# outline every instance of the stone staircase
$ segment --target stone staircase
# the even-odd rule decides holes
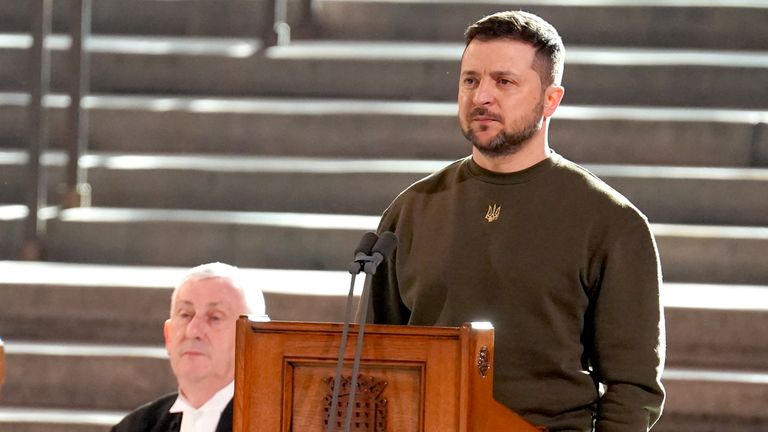
[[[469,151],[458,131],[454,98],[463,27],[481,16],[509,6],[493,1],[315,0],[313,25],[301,25],[293,0],[289,12],[294,42],[260,52],[264,2],[256,0],[135,0],[94,1],[91,94],[83,100],[90,117],[89,152],[81,161],[93,189],[92,208],[43,210],[47,223],[46,262],[16,262],[26,215],[23,198],[26,57],[30,46],[24,2],[0,2],[0,231],[0,290],[0,335],[6,342],[9,378],[0,392],[0,431],[104,431],[129,409],[175,388],[162,347],[161,329],[167,313],[170,290],[184,268],[215,259],[242,266],[264,292],[272,319],[340,322],[349,279],[344,269],[362,232],[374,229],[383,208],[405,186]],[[665,296],[668,333],[667,408],[656,430],[664,432],[768,431],[768,221],[768,85],[768,5],[749,0],[716,7],[705,1],[583,1],[529,1],[517,7],[541,14],[559,28],[568,48],[565,101],[552,125],[551,143],[558,152],[586,166],[630,198],[648,215],[658,240],[666,282]],[[57,34],[49,40],[53,53],[53,93],[45,100],[51,127],[51,151],[45,156],[51,198],[63,173],[64,98],[62,64],[68,40]],[[62,0],[55,2],[54,32],[66,30]]]

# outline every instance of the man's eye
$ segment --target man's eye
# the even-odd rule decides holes
[[[510,80],[506,79],[500,79],[498,80],[499,84],[500,84],[505,86],[514,84],[514,82]]]
[[[473,78],[467,77],[469,78],[464,78],[463,83],[466,85],[471,86],[475,84],[476,82],[477,81]]]

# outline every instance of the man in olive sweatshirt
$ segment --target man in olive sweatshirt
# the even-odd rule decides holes
[[[502,12],[481,19],[467,29],[458,88],[459,124],[472,146],[471,155],[415,183],[396,198],[383,215],[378,231],[393,231],[401,241],[395,257],[375,274],[372,289],[374,323],[454,326],[473,321],[490,321],[495,327],[495,397],[528,420],[553,431],[646,432],[660,417],[665,395],[660,379],[665,355],[663,311],[660,304],[661,273],[656,245],[645,216],[626,199],[591,173],[550,150],[547,136],[550,119],[563,98],[562,79],[564,48],[558,32],[545,20],[526,12]]]

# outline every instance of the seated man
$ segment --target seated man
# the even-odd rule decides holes
[[[207,432],[223,432],[232,430],[236,320],[242,314],[265,315],[265,306],[263,294],[259,289],[243,286],[236,267],[220,263],[210,263],[193,268],[183,278],[172,294],[170,316],[164,327],[165,342],[173,372],[177,380],[179,391],[142,406],[129,414],[118,424],[112,428],[112,432],[150,432],[154,431]]]

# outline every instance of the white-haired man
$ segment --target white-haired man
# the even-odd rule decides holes
[[[167,395],[140,407],[126,416],[121,422],[111,429],[115,432],[143,431],[150,432],[170,431],[189,432],[226,432],[232,430],[232,401],[234,392],[235,330],[237,318],[243,314],[265,315],[265,306],[263,294],[259,289],[244,286],[237,268],[223,263],[210,263],[193,268],[183,278],[172,294],[170,316],[164,326],[164,336],[172,370],[178,382],[178,392]]]

